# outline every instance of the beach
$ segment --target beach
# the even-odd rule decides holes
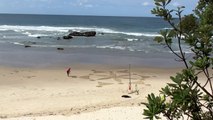
[[[140,120],[144,118],[142,114],[145,107],[141,103],[146,101],[146,96],[150,93],[159,94],[159,90],[166,85],[170,81],[170,77],[180,70],[184,66],[179,62],[175,61],[175,57],[163,44],[158,44],[153,41],[154,37],[159,36],[158,31],[169,27],[161,19],[145,17],[134,17],[78,16],[37,15],[0,15],[0,43],[0,118],[6,120],[101,120]],[[75,36],[68,41],[62,38],[74,31],[78,31],[82,32],[89,31],[95,31],[97,35],[93,37]],[[188,47],[184,46],[183,48],[189,60],[192,56]],[[70,76],[67,76],[66,70],[71,67]],[[178,48],[177,43],[174,43],[174,49]]]
[[[142,114],[144,106],[141,105],[141,102],[146,102],[146,95],[152,92],[158,94],[158,90],[169,82],[169,76],[176,73],[177,69],[169,69],[131,68],[132,90],[135,90],[135,86],[136,84],[139,91],[139,96],[135,93],[129,94],[129,73],[128,68],[121,68],[102,66],[97,66],[91,65],[90,67],[86,66],[77,67],[73,67],[71,71],[71,76],[67,78],[66,69],[57,68],[47,69],[42,69],[1,67],[0,70],[0,80],[1,85],[0,90],[1,95],[0,106],[0,117],[10,119],[19,119],[27,117],[23,119],[45,119],[46,116],[49,119],[74,119],[78,117],[84,119],[86,116],[94,114],[98,118],[106,118],[110,117],[115,120],[117,116],[105,116],[109,113],[113,114],[113,111],[117,111],[122,117],[125,112],[136,111],[125,115],[130,118],[132,113],[133,117],[137,114],[140,120],[143,118]],[[128,95],[132,98],[123,98],[122,95]]]

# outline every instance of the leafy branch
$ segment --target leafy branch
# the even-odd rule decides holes
[[[212,83],[213,77],[213,73],[211,73],[213,68],[213,5],[213,1],[205,0],[200,0],[193,14],[182,16],[182,13],[185,7],[181,6],[171,10],[167,9],[167,7],[171,2],[171,0],[154,0],[156,6],[151,12],[157,16],[162,18],[170,24],[173,29],[168,29],[160,31],[161,36],[155,38],[154,40],[161,44],[165,44],[174,55],[178,57],[179,61],[184,63],[185,68],[174,77],[170,77],[173,83],[168,83],[166,87],[161,89],[161,96],[155,96],[153,93],[147,97],[148,103],[143,103],[148,108],[144,110],[144,115],[148,117],[145,118],[153,120],[154,118],[159,119],[161,114],[168,119],[177,119],[184,118],[185,115],[187,118],[199,120],[206,119],[213,119],[213,87]],[[193,54],[193,60],[186,59],[186,53],[183,51],[182,44],[186,44],[190,47]],[[172,46],[174,40],[178,40],[177,41],[179,52],[175,52]],[[206,77],[206,81],[204,85],[199,82],[202,78],[198,76],[202,74]],[[173,17],[175,14],[176,18]]]

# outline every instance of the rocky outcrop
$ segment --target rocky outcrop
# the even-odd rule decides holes
[[[96,36],[96,32],[94,31],[90,31],[86,32],[72,32],[67,36],[79,36],[92,37]]]
[[[96,36],[96,32],[94,31],[89,31],[87,32],[72,32],[68,35],[67,36],[63,36],[63,40],[64,39],[68,40],[73,38],[73,36],[79,36],[92,37]],[[59,40],[61,39],[56,39]]]

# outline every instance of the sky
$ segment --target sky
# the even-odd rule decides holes
[[[0,13],[8,13],[29,14],[45,14],[66,15],[89,15],[108,16],[153,16],[150,11],[154,6],[154,0],[0,0]],[[191,13],[194,8],[196,5],[198,0],[172,0],[170,7],[185,6],[186,6],[185,10],[184,11],[185,14]]]

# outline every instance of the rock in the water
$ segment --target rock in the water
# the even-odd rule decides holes
[[[40,39],[42,37],[38,36],[37,35],[37,39]]]
[[[68,35],[70,36],[83,36],[83,33],[79,32],[73,32]]]
[[[57,48],[57,50],[64,50],[64,48]]]
[[[63,39],[70,39],[74,38],[70,35],[66,36],[63,36]]]
[[[68,35],[69,36],[79,36],[92,37],[96,35],[96,32],[94,31],[89,31],[87,32],[73,32]]]
[[[96,35],[96,32],[94,31],[89,31],[91,32],[86,32],[84,33],[86,37],[91,37]]]
[[[61,40],[61,38],[59,37],[57,37],[57,40]]]
[[[100,35],[104,35],[104,33],[99,33]]]
[[[29,45],[25,45],[25,48],[32,47]]]

